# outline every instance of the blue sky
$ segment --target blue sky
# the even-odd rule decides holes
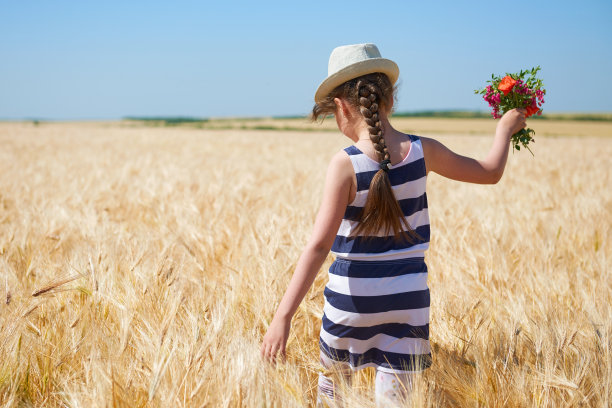
[[[278,1],[261,2],[149,1],[0,1],[0,118],[87,119],[109,119],[127,116],[181,115],[202,117],[292,115],[307,114],[312,107],[314,91],[327,74],[327,63],[331,50],[338,45],[371,42],[377,44],[383,56],[396,61],[401,69],[397,110],[457,109],[484,110],[488,107],[472,90],[484,86],[492,73],[501,74],[539,65],[547,94],[544,111],[612,111],[612,1],[560,1],[470,2],[356,1],[302,2]]]

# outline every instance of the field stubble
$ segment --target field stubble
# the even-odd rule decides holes
[[[308,406],[315,400],[318,371],[318,335],[330,254],[293,319],[286,363],[274,368],[261,362],[259,346],[310,233],[320,200],[327,163],[334,153],[350,142],[338,133],[253,131],[128,127],[112,124],[0,124],[0,269],[2,301],[0,308],[0,403],[4,406]],[[427,189],[433,237],[427,256],[431,294],[431,339],[435,363],[423,376],[413,397],[420,406],[609,406],[612,399],[612,286],[610,275],[612,208],[611,172],[612,138],[588,137],[537,138],[533,157],[527,152],[511,153],[503,180],[492,186],[458,183],[430,173]],[[468,128],[449,134],[430,134],[458,152],[482,158],[492,143],[492,136],[461,136]],[[373,368],[356,373],[349,406],[373,406]]]

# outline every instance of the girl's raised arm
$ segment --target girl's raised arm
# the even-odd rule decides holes
[[[322,202],[316,218],[312,234],[298,261],[295,271],[264,338],[260,351],[263,357],[273,362],[278,351],[284,360],[286,343],[289,335],[291,320],[299,305],[310,288],[318,272],[326,258],[330,250],[342,220],[349,198],[350,188],[352,183],[353,171],[350,159],[344,151],[340,151],[332,159],[328,168]]]
[[[526,109],[512,109],[503,116],[497,126],[493,145],[485,159],[479,160],[456,154],[441,143],[433,139],[421,137],[427,171],[432,171],[448,178],[460,181],[483,184],[495,184],[501,179],[506,163],[508,155],[510,136],[526,126],[525,117]]]

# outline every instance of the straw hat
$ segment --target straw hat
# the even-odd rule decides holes
[[[386,74],[389,78],[392,84],[395,84],[399,75],[399,69],[396,63],[388,59],[382,58],[380,53],[376,45],[371,43],[359,44],[341,46],[334,49],[330,56],[328,67],[328,77],[323,80],[319,86],[315,94],[315,102],[318,102],[325,98],[334,88],[343,83],[354,78],[367,74],[378,72]]]

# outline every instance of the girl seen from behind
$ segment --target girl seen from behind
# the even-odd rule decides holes
[[[342,405],[337,379],[328,373],[341,374],[349,385],[352,372],[368,367],[376,367],[375,399],[378,406],[397,405],[407,398],[414,383],[414,377],[432,364],[429,340],[429,309],[430,299],[424,255],[429,246],[430,232],[426,188],[427,174],[432,171],[453,180],[485,184],[497,183],[502,176],[507,159],[511,135],[526,126],[524,109],[515,109],[506,113],[498,123],[492,147],[484,159],[476,159],[456,154],[434,139],[402,133],[393,128],[388,119],[393,106],[399,69],[393,61],[383,58],[375,44],[358,44],[338,47],[331,52],[327,76],[316,91],[312,120],[334,114],[339,130],[355,143],[333,155],[328,168],[322,201],[309,242],[299,259],[293,276],[262,343],[261,352],[265,359],[274,363],[278,353],[283,357],[293,315],[314,281],[315,277],[330,251],[337,257],[328,270],[329,279],[324,291],[324,306],[319,342],[321,366],[326,370],[319,375],[317,406]]]

